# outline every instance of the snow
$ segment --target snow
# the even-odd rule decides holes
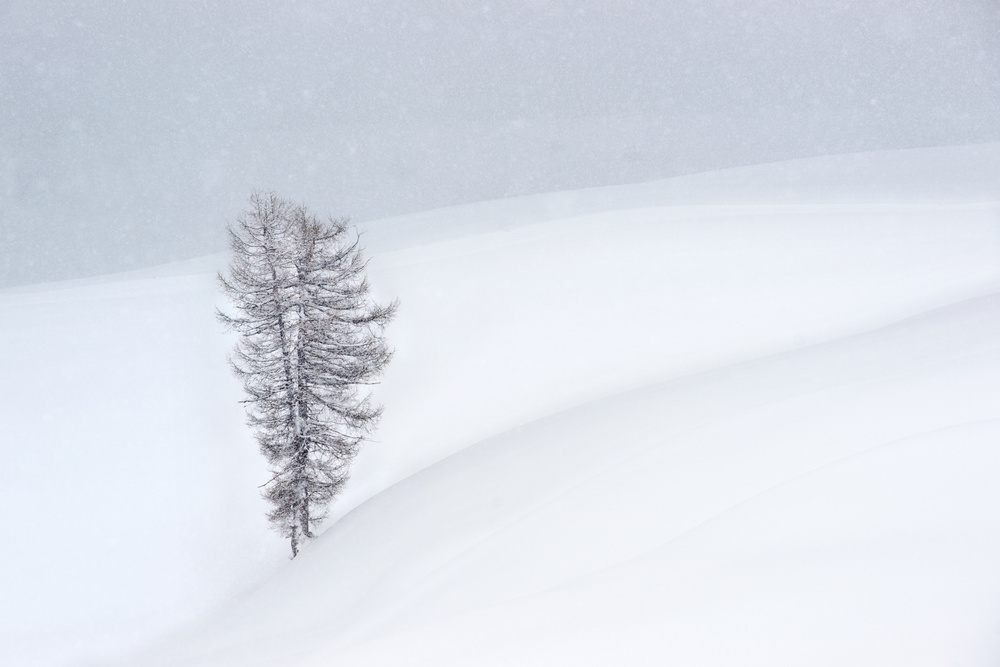
[[[232,341],[213,320],[221,256],[132,273],[0,291],[0,344],[7,383],[0,392],[0,499],[2,514],[0,649],[9,665],[236,665],[515,664],[995,664],[1000,656],[999,537],[1000,330],[1000,144],[839,156],[750,167],[643,184],[487,202],[370,223],[364,232],[376,298],[401,298],[399,315],[387,333],[397,355],[376,394],[386,409],[380,429],[356,462],[352,481],[322,535],[289,563],[286,544],[268,532],[257,487],[267,476],[243,420],[239,389],[224,361]]]

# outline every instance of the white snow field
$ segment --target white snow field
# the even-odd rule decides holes
[[[0,592],[0,661],[5,665],[259,666],[382,665],[1000,665],[1000,144],[815,158],[633,185],[488,202],[367,224],[365,237],[375,295],[402,303],[388,334],[397,354],[376,394],[386,410],[323,534],[289,562],[287,544],[268,531],[258,488],[268,477],[243,420],[239,386],[225,366],[232,340],[212,318],[223,301],[212,276],[227,261],[221,256],[127,274],[0,291]]]

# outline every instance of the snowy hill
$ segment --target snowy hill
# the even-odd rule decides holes
[[[124,275],[0,291],[0,336],[7,382],[0,408],[4,545],[0,573],[0,645],[16,666],[118,660],[131,665],[508,664],[945,664],[947,660],[990,666],[1000,655],[994,615],[1000,600],[997,467],[1000,452],[1000,145],[840,156],[747,168],[644,184],[489,202],[368,224],[365,236],[376,295],[403,303],[388,336],[398,353],[377,395],[387,410],[324,534],[288,563],[283,543],[267,531],[256,486],[267,478],[243,422],[238,386],[224,367],[229,341],[213,319],[221,256]]]

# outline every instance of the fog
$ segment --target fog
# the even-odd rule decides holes
[[[223,250],[224,225],[238,213],[252,188],[274,189],[318,211],[361,221],[447,205],[545,191],[634,182],[732,166],[824,154],[1000,140],[1000,7],[994,0],[824,0],[620,2],[249,2],[47,2],[7,0],[0,6],[0,285],[13,285],[121,270]]]

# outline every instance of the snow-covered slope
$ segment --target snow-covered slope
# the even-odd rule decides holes
[[[1000,459],[1000,294],[959,303],[864,335],[650,386],[587,404],[494,437],[436,464],[380,494],[337,523],[299,560],[220,616],[132,663],[144,665],[467,665],[636,664],[885,665],[995,664],[1000,652],[995,616],[1000,596],[997,469]]]
[[[491,202],[368,225],[373,283],[381,299],[399,297],[403,305],[388,334],[398,353],[377,394],[387,410],[375,441],[363,452],[327,531],[290,564],[281,541],[267,533],[256,485],[267,479],[242,422],[238,387],[224,366],[229,341],[214,321],[216,258],[128,275],[0,292],[0,345],[7,382],[0,402],[2,537],[0,643],[14,665],[63,664],[114,657],[221,604],[191,628],[134,655],[129,664],[536,664],[633,662],[707,664],[939,663],[941,654],[988,665],[1000,655],[995,623],[1000,581],[993,571],[1000,545],[991,533],[1000,505],[993,478],[1000,411],[1000,209],[990,184],[1000,184],[1000,145],[852,156],[757,167],[643,185]]]

